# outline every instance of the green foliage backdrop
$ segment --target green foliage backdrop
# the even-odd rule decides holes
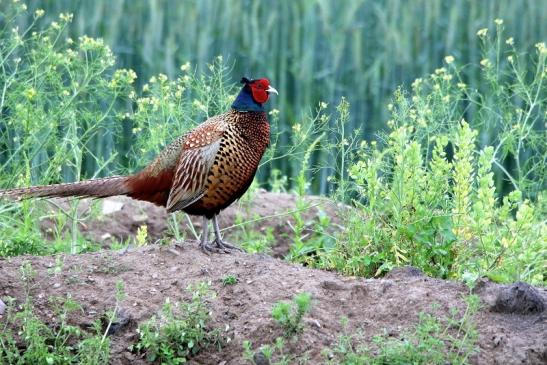
[[[477,28],[494,27],[494,18],[504,19],[505,32],[531,51],[534,44],[547,39],[547,7],[543,1],[492,0],[488,1],[368,0],[339,1],[335,0],[268,1],[227,0],[173,1],[98,0],[91,1],[57,0],[28,0],[28,16],[19,21],[21,30],[32,21],[33,12],[40,7],[47,13],[38,23],[45,25],[56,20],[59,13],[74,13],[74,20],[69,26],[69,35],[76,39],[83,34],[103,38],[116,54],[119,66],[134,69],[138,75],[137,85],[144,85],[152,75],[162,72],[171,78],[180,74],[179,66],[189,61],[200,71],[219,54],[233,67],[231,74],[234,82],[242,75],[268,76],[281,93],[272,103],[279,111],[280,130],[290,131],[295,120],[315,107],[320,100],[335,106],[342,96],[346,96],[351,106],[349,130],[359,129],[363,137],[370,139],[384,127],[388,113],[386,105],[397,86],[403,84],[409,85],[415,78],[422,76],[441,66],[446,55],[452,54],[461,65],[481,60],[481,48],[476,35]],[[297,175],[297,167],[288,159],[278,159],[274,165],[289,177]],[[480,79],[473,71],[463,74],[464,81],[472,88],[479,87]],[[323,174],[313,188],[315,192],[326,192],[328,171],[324,170]],[[481,135],[481,144],[490,143],[496,130]],[[280,145],[290,143],[289,135],[281,135]],[[8,2],[3,0],[0,4],[0,11]],[[88,171],[86,175],[91,176],[95,171]]]

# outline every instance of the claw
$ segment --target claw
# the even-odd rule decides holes
[[[201,242],[199,245],[200,248],[202,252],[208,255],[209,255],[214,252],[214,250],[211,246],[211,245],[206,242]]]
[[[244,250],[239,247],[233,245],[217,238],[213,241],[216,245],[216,246],[225,251],[225,253],[230,253],[232,249],[233,250],[243,252]]]
[[[203,223],[203,230],[199,246],[202,252],[208,255],[212,253],[231,253],[232,250],[236,250],[244,253],[244,250],[240,248],[229,243],[223,241],[221,237],[220,231],[216,217],[215,215],[213,218],[213,224],[216,238],[212,242],[208,242],[207,238],[208,226],[208,219],[204,216]]]

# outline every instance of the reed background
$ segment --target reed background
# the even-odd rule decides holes
[[[363,139],[371,139],[384,128],[387,117],[386,106],[398,85],[408,85],[416,78],[430,73],[442,65],[444,56],[450,54],[463,64],[480,61],[481,48],[476,35],[478,28],[493,27],[494,18],[503,18],[507,36],[514,36],[515,41],[532,49],[534,44],[547,39],[547,3],[543,1],[492,0],[488,1],[368,0],[339,1],[334,0],[267,1],[231,0],[170,1],[108,0],[82,1],[66,0],[44,1],[27,1],[29,18],[21,20],[30,22],[34,9],[46,9],[43,25],[55,20],[61,11],[75,14],[68,33],[74,38],[83,34],[104,39],[117,56],[118,66],[132,68],[138,73],[137,84],[144,85],[152,75],[162,72],[173,78],[178,75],[180,65],[188,61],[200,72],[219,54],[232,66],[233,81],[237,82],[242,75],[268,77],[281,94],[272,100],[272,107],[280,110],[280,130],[290,131],[292,125],[302,114],[313,110],[320,101],[326,101],[332,109],[344,95],[352,105],[348,130],[358,130]],[[280,159],[274,162],[284,175],[291,177],[298,173],[289,159]],[[323,193],[328,189],[326,169],[313,188],[315,193]],[[470,72],[465,81],[471,87],[477,87],[478,79]],[[290,144],[289,133],[281,134],[281,144]]]

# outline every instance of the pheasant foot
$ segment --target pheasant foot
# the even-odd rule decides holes
[[[208,255],[212,253],[230,253],[230,250],[226,248],[223,245],[222,247],[217,244],[212,244],[216,242],[215,241],[211,242],[208,242],[200,243],[199,246],[202,252],[203,252]]]
[[[215,240],[213,241],[219,249],[223,250],[226,253],[230,253],[232,249],[233,250],[243,252],[244,250],[239,247],[233,245],[224,241],[221,239],[215,238]]]

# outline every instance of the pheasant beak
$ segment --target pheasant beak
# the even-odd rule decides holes
[[[274,88],[275,87],[269,86],[267,90],[266,91],[266,92],[271,93],[276,93],[274,94],[278,95],[278,91]]]

